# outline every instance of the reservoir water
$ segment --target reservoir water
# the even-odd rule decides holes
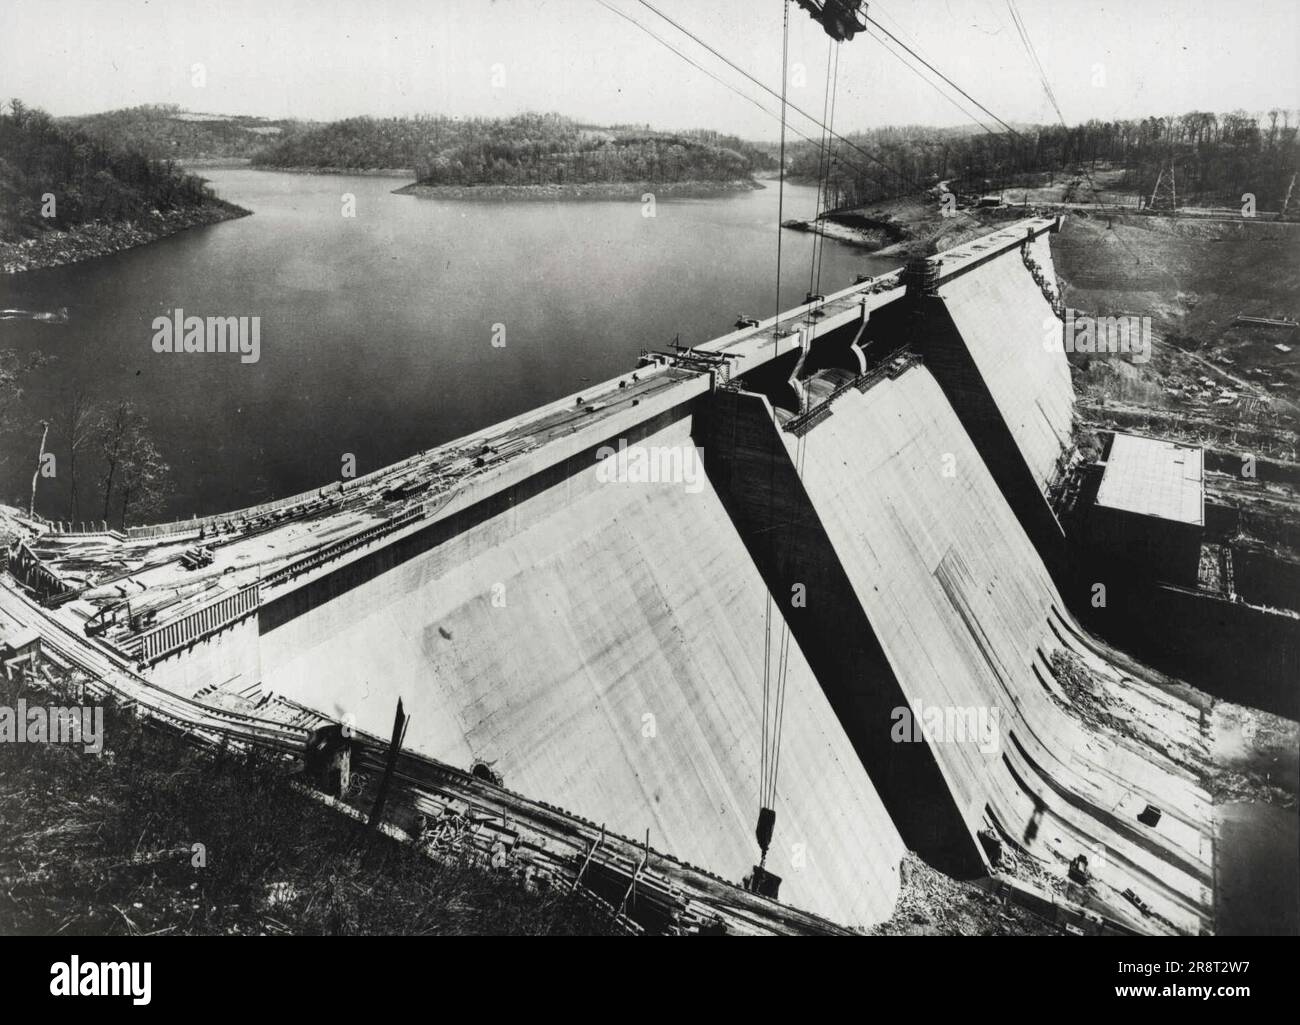
[[[0,470],[0,498],[25,506],[43,416],[58,418],[78,390],[103,407],[128,398],[146,415],[171,474],[171,493],[153,520],[216,512],[312,488],[338,478],[345,454],[353,454],[360,474],[633,368],[640,350],[697,343],[730,330],[738,314],[769,316],[775,311],[777,188],[700,200],[659,201],[650,218],[640,202],[443,201],[392,194],[403,182],[391,178],[284,174],[239,168],[204,171],[219,195],[252,210],[254,216],[191,230],[142,248],[66,267],[0,278],[0,309],[69,310],[67,320],[0,320],[0,348],[37,349],[56,358],[30,380],[23,412],[33,420],[29,454],[14,440]],[[181,308],[186,315],[260,318],[260,359],[245,365],[236,353],[160,354],[152,351],[153,320]],[[822,259],[820,287],[825,293],[898,264],[828,240]],[[785,231],[781,307],[799,304],[809,287],[813,236]],[[65,444],[55,427],[49,441],[62,467],[56,479],[42,482],[37,509],[52,518],[69,518]],[[784,217],[810,217],[816,204],[813,188],[786,187]],[[81,519],[100,516],[95,499],[82,498]],[[78,457],[82,467],[95,463],[93,440]],[[98,490],[82,476],[81,493]],[[344,216],[350,195],[356,216]]]

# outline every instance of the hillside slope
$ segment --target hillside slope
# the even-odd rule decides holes
[[[0,115],[0,267],[7,273],[74,262],[141,244],[192,226],[243,216],[247,211],[218,199],[202,180],[184,172],[170,162],[152,159],[139,150],[107,144],[76,128],[55,121],[47,114],[14,101],[10,113]]]

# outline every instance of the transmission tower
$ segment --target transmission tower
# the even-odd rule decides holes
[[[1160,209],[1172,212],[1176,210],[1176,190],[1173,166],[1171,162],[1167,167],[1162,166],[1160,171],[1147,208],[1154,210]]]

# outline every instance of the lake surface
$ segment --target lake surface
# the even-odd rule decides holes
[[[253,216],[187,232],[116,256],[0,279],[0,308],[70,311],[67,324],[0,320],[0,348],[39,349],[58,358],[29,387],[27,406],[34,420],[64,408],[78,387],[105,406],[125,397],[147,414],[173,475],[173,493],[158,519],[216,512],[316,487],[339,477],[344,453],[355,454],[358,475],[634,368],[640,348],[665,349],[677,333],[690,345],[729,331],[739,313],[769,317],[775,310],[777,188],[704,200],[661,201],[647,218],[639,202],[442,201],[391,194],[402,180],[222,169],[203,172],[221,196],[254,211]],[[152,350],[153,320],[180,307],[187,315],[260,317],[260,360],[244,365],[235,353],[158,354]],[[819,285],[825,293],[898,264],[828,240]],[[785,231],[782,308],[801,302],[809,285],[813,235]],[[40,433],[34,427],[30,454],[11,452],[0,474],[0,496],[24,506]],[[37,509],[54,518],[68,517],[66,473],[43,484]],[[784,217],[812,217],[815,190],[798,186],[786,189]],[[344,194],[355,196],[355,217],[344,217]],[[493,347],[494,325],[504,325],[505,347]],[[51,442],[62,463],[63,444],[51,434]]]

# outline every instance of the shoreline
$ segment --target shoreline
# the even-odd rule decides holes
[[[891,255],[887,250],[899,243],[892,239],[884,228],[869,229],[852,227],[820,216],[815,220],[790,219],[782,223],[783,228],[811,233],[863,249],[874,254]]]
[[[451,200],[539,200],[546,201],[581,200],[642,201],[643,194],[650,193],[657,199],[709,198],[758,190],[767,187],[755,180],[739,179],[725,182],[692,181],[672,182],[626,182],[531,185],[423,185],[418,182],[393,190],[393,194],[415,196],[419,198]]]
[[[251,158],[245,157],[212,157],[208,158],[181,158],[175,161],[176,166],[188,172],[237,168],[245,168],[251,166]]]
[[[996,210],[982,211],[962,209],[950,218],[943,218],[925,203],[896,199],[883,212],[878,205],[869,214],[856,211],[842,211],[823,215],[813,220],[790,219],[784,222],[781,227],[816,234],[859,248],[881,257],[905,257],[953,248],[996,228],[999,222],[1010,216],[1030,216],[1030,210],[1007,206]]]
[[[0,243],[0,273],[10,275],[64,266],[118,253],[157,241],[193,227],[206,226],[251,215],[251,211],[222,200],[213,199],[195,207],[159,213],[152,213],[144,218],[111,223],[93,221],[65,230],[51,230],[26,240]]]
[[[416,177],[414,169],[394,168],[357,168],[335,167],[293,166],[281,166],[258,164],[249,161],[242,165],[227,165],[231,166],[243,166],[256,171],[285,173],[290,174],[328,176],[326,175],[366,177],[414,179]]]

